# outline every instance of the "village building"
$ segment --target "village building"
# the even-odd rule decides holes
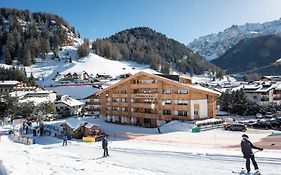
[[[0,95],[9,94],[7,93],[13,92],[16,87],[20,87],[24,85],[18,81],[0,81]]]
[[[158,124],[166,121],[177,120],[185,121],[192,120],[198,120],[210,118],[214,118],[216,115],[216,101],[220,93],[200,86],[191,84],[192,80],[186,76],[178,75],[164,75],[160,74],[156,75],[143,72],[139,72],[97,93],[100,97],[101,109],[101,114],[107,116],[107,120],[111,122],[139,125],[146,127],[157,127]]]
[[[113,77],[107,74],[98,74],[97,72],[96,77],[96,79],[101,80],[108,80],[112,78]]]
[[[65,75],[64,76],[64,80],[74,81],[77,80],[86,81],[90,80],[90,75],[86,72],[84,71],[80,73],[76,72],[70,72]]]
[[[262,105],[277,104],[277,105],[281,104],[281,83],[272,83],[268,82],[265,84],[258,84],[244,85],[243,88],[248,99],[252,101],[258,103],[256,104]]]
[[[32,102],[36,105],[43,102],[51,102],[51,103],[55,102],[57,96],[55,92],[51,91],[45,90],[42,88],[34,86],[29,86],[31,87],[25,86],[27,87],[18,87],[14,89],[17,90],[10,93],[8,94],[12,97],[16,97],[19,101],[20,103],[27,102]]]
[[[67,95],[63,95],[58,101],[55,101],[55,103],[56,109],[58,114],[64,116],[81,115],[82,113],[82,109],[84,105],[85,104],[81,102],[75,99],[74,99]]]
[[[85,104],[85,108],[84,106],[85,112],[86,114],[91,115],[99,116],[100,114],[101,109],[100,98],[98,95],[94,94],[93,94],[89,96],[85,98],[84,97]]]
[[[75,138],[80,139],[87,136],[92,135],[91,131],[92,132],[96,132],[101,131],[98,129],[98,125],[96,125],[87,121],[82,120],[84,119],[72,117],[68,119],[62,124],[64,134],[69,135],[67,136]]]
[[[281,105],[281,83],[279,83],[279,85],[278,83],[274,89],[273,94],[273,102],[278,105]]]

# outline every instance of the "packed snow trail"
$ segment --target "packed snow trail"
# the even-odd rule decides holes
[[[134,175],[149,174],[156,175],[172,174],[179,175],[183,174],[196,175],[204,174],[215,175],[223,175],[232,174],[232,170],[239,170],[246,164],[238,151],[234,154],[230,154],[226,151],[221,154],[206,150],[200,150],[195,151],[187,147],[162,145],[151,142],[132,140],[113,141],[109,146],[109,157],[99,159],[103,153],[100,142],[94,143],[85,143],[77,141],[70,141],[68,145],[63,147],[62,142],[46,145],[25,145],[12,142],[7,136],[2,136],[2,141],[0,144],[0,153],[3,164],[7,170],[8,174],[16,175],[21,174],[21,175],[38,174],[46,175],[53,174],[110,174],[114,172],[114,174],[129,174]],[[257,156],[257,161],[264,175],[280,175],[281,167],[281,158],[261,157]],[[48,137],[42,137],[45,141]]]

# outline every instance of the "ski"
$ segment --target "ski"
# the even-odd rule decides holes
[[[250,173],[245,172],[241,171],[232,171],[233,174],[246,175],[261,175],[261,173],[260,172]]]

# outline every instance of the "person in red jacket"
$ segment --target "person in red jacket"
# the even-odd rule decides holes
[[[260,148],[253,145],[248,139],[249,139],[248,135],[244,134],[243,133],[242,138],[243,138],[241,142],[241,150],[245,159],[246,159],[246,165],[247,173],[250,173],[251,169],[250,168],[250,160],[251,160],[254,167],[256,171],[257,174],[259,171],[259,169],[256,160],[255,162],[255,157],[253,152],[252,149],[257,149],[261,151],[264,149],[262,148]]]

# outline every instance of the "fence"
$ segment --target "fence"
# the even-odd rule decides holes
[[[202,125],[199,126],[200,130],[201,131],[205,131],[213,129],[222,128],[223,128],[223,124],[221,122],[220,124],[216,124]]]
[[[14,141],[19,142],[24,144],[28,144],[29,145],[34,144],[34,139],[32,137],[26,136],[21,135],[19,132],[13,131],[10,136],[11,136]]]

